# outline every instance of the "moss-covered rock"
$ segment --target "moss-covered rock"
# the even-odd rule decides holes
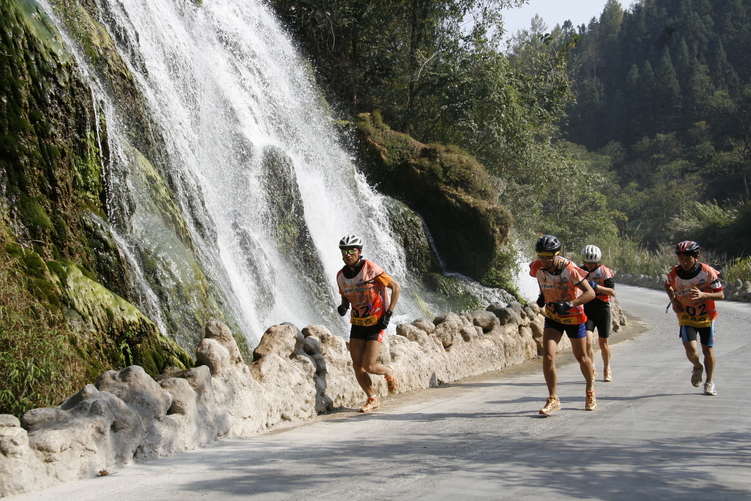
[[[400,243],[402,248],[406,249],[405,258],[409,271],[418,277],[431,273],[440,273],[442,269],[438,258],[433,251],[425,231],[423,221],[418,214],[403,203],[393,199],[388,199],[387,206],[389,217],[394,234],[394,238]]]
[[[11,266],[4,282],[32,294],[37,301],[33,308],[16,308],[15,319],[25,325],[38,324],[39,332],[56,332],[55,340],[74,350],[90,380],[106,370],[136,363],[153,375],[168,366],[189,367],[192,359],[176,342],[161,335],[155,324],[132,304],[139,294],[132,286],[136,282],[113,235],[107,209],[111,199],[103,170],[108,163],[107,123],[86,82],[53,22],[34,0],[11,0],[0,3],[0,108],[0,241]],[[195,337],[185,340],[185,347],[192,352],[206,322],[223,316],[193,255],[192,242],[155,161],[160,162],[163,141],[151,129],[136,84],[108,34],[89,14],[99,7],[91,1],[50,0],[52,6],[101,73],[101,81],[110,88],[125,120],[133,145],[137,179],[152,196],[153,212],[162,214],[156,229],[170,235],[169,240],[155,238],[154,252],[142,258],[160,265],[159,245],[171,244],[189,265],[173,267],[191,278],[189,287],[165,290],[165,295],[197,297],[201,306],[190,311]],[[58,323],[42,324],[52,317],[73,326],[69,332]],[[14,309],[13,305],[0,304],[0,308]],[[13,297],[7,290],[3,298]]]
[[[512,222],[510,212],[498,203],[499,181],[488,174],[484,167],[472,157],[456,148],[433,144],[422,144],[406,135],[392,130],[381,121],[378,114],[360,114],[356,123],[357,144],[366,162],[366,174],[383,192],[404,202],[419,213],[429,230],[441,258],[450,270],[459,272],[482,281],[496,266],[503,253],[502,248],[508,238]]]
[[[172,366],[185,369],[193,365],[191,357],[172,340],[161,335],[155,324],[140,312],[136,307],[90,278],[79,266],[69,261],[61,260],[47,263],[51,281],[60,293],[66,308],[74,311],[75,315],[68,311],[69,316],[80,318],[81,322],[78,326],[79,333],[84,340],[93,333],[98,337],[96,341],[90,340],[87,344],[102,352],[103,358],[110,361],[116,367],[125,367],[131,365],[140,365],[151,375],[158,374],[167,367]]]

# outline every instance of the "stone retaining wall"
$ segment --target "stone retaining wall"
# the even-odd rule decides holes
[[[319,325],[310,325],[301,331],[291,324],[274,325],[265,332],[249,363],[244,362],[230,330],[223,323],[213,322],[205,328],[205,335],[196,350],[197,367],[188,370],[170,369],[153,379],[139,365],[106,372],[58,407],[33,409],[19,419],[11,415],[0,415],[0,497],[47,488],[65,482],[106,474],[120,467],[193,449],[222,438],[248,437],[287,422],[300,422],[334,409],[352,408],[353,412],[364,403],[365,395],[356,382],[345,340]],[[540,355],[543,318],[537,305],[491,305],[485,310],[462,315],[447,312],[431,321],[423,318],[397,326],[397,335],[386,335],[380,361],[394,367],[400,383],[399,392],[423,389],[519,364]],[[374,384],[379,397],[388,396],[384,378],[374,376]],[[626,322],[616,304],[613,317],[615,332]],[[566,336],[560,350],[571,349]]]

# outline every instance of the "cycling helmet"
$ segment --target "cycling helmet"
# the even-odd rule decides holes
[[[700,247],[697,242],[691,241],[683,241],[678,243],[675,250],[676,254],[681,253],[686,253],[695,255],[699,255]]]
[[[600,261],[602,257],[602,253],[600,248],[594,245],[587,245],[581,250],[581,255],[585,263],[596,263]]]
[[[550,235],[544,235],[538,239],[535,245],[535,251],[538,253],[555,253],[561,251],[561,244],[557,237]]]
[[[351,247],[355,247],[361,249],[363,246],[362,241],[359,236],[353,235],[346,235],[340,240],[339,245],[340,249]]]

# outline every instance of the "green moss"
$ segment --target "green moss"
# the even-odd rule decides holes
[[[41,197],[31,197],[21,192],[20,202],[18,207],[20,211],[20,216],[25,225],[34,230],[41,232],[45,230],[52,230],[54,226],[47,213],[40,203]]]
[[[48,262],[48,268],[61,292],[70,322],[91,341],[76,343],[76,347],[92,367],[99,369],[102,360],[111,367],[122,367],[133,364],[142,365],[147,372],[152,375],[158,374],[167,366],[168,360],[172,365],[175,360],[179,362],[178,367],[185,368],[192,366],[191,357],[173,341],[161,335],[155,325],[136,308],[123,299],[88,277],[83,268],[69,261]],[[91,338],[91,333],[100,333],[99,337]]]

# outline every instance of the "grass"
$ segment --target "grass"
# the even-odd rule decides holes
[[[12,414],[20,418],[25,412],[33,408],[55,406],[77,391],[85,384],[84,367],[70,343],[75,336],[63,315],[54,309],[44,305],[30,291],[28,278],[22,273],[16,261],[0,252],[0,381],[4,381],[0,389],[0,413]]]

